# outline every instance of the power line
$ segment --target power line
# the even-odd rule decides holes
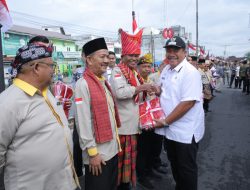
[[[23,13],[15,11],[11,11],[11,15],[12,13],[17,21],[18,20],[26,23],[31,24],[38,26],[58,25],[62,26],[66,29],[73,32],[74,33],[82,34],[83,33],[88,34],[99,35],[107,37],[115,37],[117,36],[117,32],[108,31],[104,30],[96,29],[98,28],[93,28],[86,26],[74,24],[63,22],[51,19],[44,18]]]
[[[225,44],[221,43],[210,42],[204,41],[200,43],[208,45],[210,45],[223,46],[224,48]],[[249,47],[250,43],[248,42],[243,42],[241,43],[231,43],[226,45],[229,46],[241,46],[248,45]]]
[[[192,3],[193,0],[189,0],[188,4],[187,5],[181,15],[177,18],[176,23],[180,23],[178,22],[183,18],[187,11],[190,7]]]

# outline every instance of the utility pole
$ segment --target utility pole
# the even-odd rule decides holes
[[[168,23],[167,18],[167,0],[164,0],[164,20],[163,20],[166,27],[167,27]]]
[[[135,18],[134,4],[134,0],[132,0],[132,35],[134,31],[133,30],[133,22]]]
[[[155,54],[154,41],[153,31],[151,31],[151,40],[150,38],[151,43],[150,41],[151,47],[151,51],[153,63],[155,63]]]
[[[198,43],[198,0],[196,0],[196,56],[198,57],[199,44]]]
[[[249,15],[249,21],[248,28],[250,28],[250,12]],[[250,37],[249,40],[250,42]]]
[[[228,45],[225,45],[224,54],[224,59],[226,59],[226,50]]]
[[[4,72],[4,68],[3,57],[2,42],[2,37],[1,33],[2,35],[1,30],[2,26],[0,23],[0,93],[5,90],[5,85]]]
[[[249,15],[249,22],[248,26],[250,29],[250,12]]]

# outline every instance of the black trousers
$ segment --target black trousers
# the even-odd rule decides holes
[[[235,75],[231,74],[230,81],[230,85],[228,86],[232,87],[233,82],[235,78]]]
[[[241,88],[241,85],[243,86],[244,89],[244,80],[245,80],[245,77],[239,77],[239,85],[238,86],[239,88]],[[243,84],[243,85],[242,84]]]
[[[82,176],[83,174],[83,170],[82,172],[83,167],[82,158],[82,150],[79,143],[79,138],[76,128],[75,124],[74,126],[73,133],[73,152],[74,166],[78,177]]]
[[[118,157],[117,155],[113,157],[113,158],[106,162],[106,165],[102,165],[102,172],[100,175],[96,176],[92,175],[93,174],[89,172],[89,165],[84,165],[85,167],[85,190],[116,190],[117,188],[118,169]]]
[[[136,170],[138,178],[142,178],[146,176],[147,172],[151,170],[152,168],[153,154],[152,156],[153,148],[153,139],[154,131],[142,131],[142,132],[139,136],[138,134],[137,145],[137,153]]]
[[[191,144],[186,144],[166,139],[165,140],[167,151],[168,158],[171,164],[171,167],[174,179],[176,183],[176,185],[175,190],[197,190],[198,176],[198,170],[196,160],[198,148],[198,143],[194,142],[194,137]]]
[[[210,100],[208,99],[204,99],[203,102],[203,108],[206,113],[209,109],[209,104]]]
[[[160,156],[161,155],[163,140],[163,136],[161,135],[159,135],[155,133],[153,134],[152,153],[152,162],[153,162],[152,164],[154,168],[155,168],[159,167],[162,163]]]
[[[249,95],[250,91],[250,79],[247,78],[246,81],[246,91]]]
[[[241,79],[243,83],[243,87],[242,92],[245,92],[246,90],[246,77],[241,77]]]
[[[240,77],[235,77],[235,88],[239,88],[241,86],[241,82]]]

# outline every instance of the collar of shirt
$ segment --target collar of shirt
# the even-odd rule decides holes
[[[26,82],[20,79],[16,78],[15,80],[14,78],[13,84],[22,90],[26,93],[31,96],[34,96],[35,93],[39,93],[40,95],[39,91],[40,92],[37,88]],[[42,93],[43,96],[46,97],[48,88],[47,88],[43,90]]]
[[[173,71],[174,70],[178,73],[179,73],[184,65],[184,64],[188,64],[185,62],[187,62],[185,58],[183,58],[185,59],[174,68],[172,70],[170,65],[169,64],[169,69],[167,69]]]
[[[174,70],[179,73],[184,65],[184,64],[188,64],[185,62],[187,62],[185,58],[184,59],[184,60],[175,67]]]
[[[143,77],[143,82],[147,83],[151,83],[149,82],[151,81],[148,76],[147,79],[144,79]]]
[[[99,81],[105,81],[106,80],[105,77],[101,76],[101,77],[96,76]]]

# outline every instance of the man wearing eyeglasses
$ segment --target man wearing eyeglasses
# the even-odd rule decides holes
[[[72,137],[68,126],[68,122],[61,105],[57,105],[57,101],[48,89],[54,73],[55,64],[52,59],[52,45],[39,42],[34,42],[19,48],[18,52],[12,65],[13,69],[16,74],[13,84],[0,95],[0,104],[1,108],[0,117],[0,172],[4,171],[5,190],[31,189],[42,190],[60,189],[61,190],[75,190],[79,184],[72,161]]]

